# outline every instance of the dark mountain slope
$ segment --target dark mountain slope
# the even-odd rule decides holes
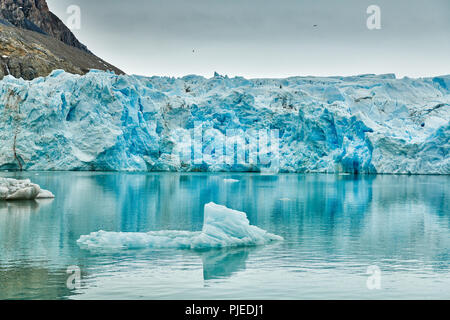
[[[30,80],[40,76],[46,76],[52,71],[56,69],[62,69],[68,72],[76,74],[86,74],[90,69],[109,70],[118,74],[124,74],[121,70],[106,62],[92,54],[77,48],[68,45],[49,36],[35,32],[21,29],[0,24],[0,79],[9,74],[17,78],[21,77],[27,80]]]
[[[121,70],[104,61],[93,54],[82,44],[76,38],[60,19],[50,12],[45,0],[0,0],[0,79],[9,74],[15,77],[30,80],[40,76],[46,76],[55,69],[62,69],[68,72],[78,74],[86,74],[90,69],[109,70],[119,74],[124,74]]]
[[[79,42],[75,36],[64,24],[61,20],[50,11],[45,0],[0,0],[0,18],[7,21],[16,27],[46,34],[55,38],[71,46],[75,47],[84,51],[88,51],[87,47]]]

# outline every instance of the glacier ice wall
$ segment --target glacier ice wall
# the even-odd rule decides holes
[[[415,79],[397,79],[392,75],[366,75],[350,77],[295,77],[283,79],[258,79],[230,78],[218,75],[208,79],[198,76],[187,76],[182,78],[121,76],[94,70],[84,76],[74,75],[57,70],[47,77],[28,81],[7,76],[0,83],[0,169],[49,170],[175,171],[248,171],[381,173],[450,174],[449,150],[450,146],[450,76]],[[227,156],[223,142],[233,130],[243,141],[245,154],[241,162],[234,154]],[[276,131],[277,143],[267,143],[267,161],[260,161],[265,148],[260,137],[255,149],[246,146],[256,132],[266,132],[268,137]],[[202,143],[198,146],[194,142],[199,135]],[[211,141],[223,143],[212,147]]]

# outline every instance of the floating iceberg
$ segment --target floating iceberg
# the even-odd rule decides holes
[[[202,231],[198,232],[180,231],[154,231],[146,233],[132,233],[99,231],[86,235],[81,236],[77,242],[81,248],[92,250],[155,248],[197,249],[197,250],[217,248],[253,246],[267,244],[274,241],[280,241],[284,239],[250,224],[245,213],[238,211],[213,203],[208,203],[204,209],[204,223]]]
[[[241,77],[230,78],[218,75],[208,79],[198,76],[188,76],[181,78],[128,76],[96,71],[80,76],[57,70],[47,77],[27,81],[7,76],[0,83],[0,169],[49,170],[163,171],[216,172],[247,171],[272,173],[291,172],[432,174],[450,174],[450,75],[416,79],[396,79],[394,75],[365,75],[349,77],[295,77],[283,79],[245,79]],[[228,150],[243,150],[241,155],[228,154],[226,142],[233,139],[242,144]],[[276,156],[270,151],[276,147]]]
[[[0,200],[26,200],[45,199],[49,199],[54,198],[54,195],[49,191],[41,189],[39,185],[31,183],[31,180],[20,180],[4,178],[0,178]]]
[[[233,179],[224,179],[223,182],[226,183],[235,183],[239,182],[239,180]]]

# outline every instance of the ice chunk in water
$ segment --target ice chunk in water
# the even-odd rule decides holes
[[[239,180],[233,179],[224,179],[223,182],[226,183],[235,183],[239,182]]]
[[[251,246],[267,244],[273,241],[279,241],[284,239],[282,237],[269,233],[266,231],[250,224],[245,213],[238,211],[213,203],[205,204],[205,215],[203,228],[201,232],[178,231],[154,231],[146,233],[132,233],[99,231],[86,235],[81,236],[77,242],[82,248],[89,249],[118,249],[141,248],[168,248],[191,249],[204,249],[230,247]]]
[[[31,183],[31,181],[27,179],[25,180],[20,180],[4,178],[0,178],[0,200],[32,200],[39,199],[54,198],[54,195],[49,191],[41,189],[39,185]]]
[[[194,248],[224,247],[257,245],[266,243],[277,240],[282,240],[281,237],[271,234],[264,230],[250,224],[245,213],[230,209],[224,206],[218,205],[214,203],[210,203],[205,206],[204,226],[201,233],[193,239],[192,246]]]

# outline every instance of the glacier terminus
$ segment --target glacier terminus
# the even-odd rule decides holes
[[[191,75],[181,78],[120,75],[94,70],[82,76],[55,70],[48,76],[28,81],[7,76],[0,82],[0,170],[55,171],[163,171],[186,172],[262,172],[291,173],[317,172],[332,173],[450,174],[449,150],[450,146],[450,75],[416,79],[407,78],[397,79],[393,74],[340,77],[294,77],[283,79],[249,79],[216,75],[209,79],[199,76]]]

